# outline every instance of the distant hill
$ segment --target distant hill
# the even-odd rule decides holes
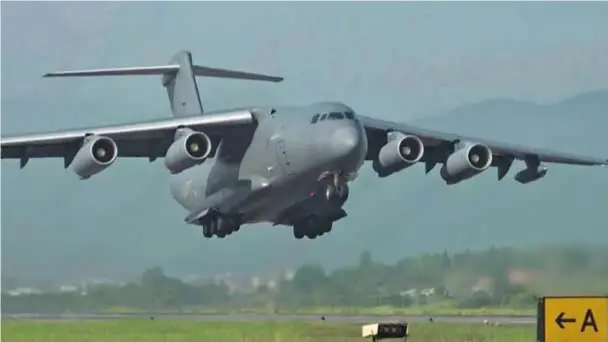
[[[608,170],[604,168],[550,166],[548,177],[524,187],[511,179],[521,165],[515,165],[507,178],[498,183],[494,169],[470,181],[450,187],[444,184],[436,170],[425,176],[421,165],[380,181],[367,165],[360,178],[352,187],[352,195],[346,206],[349,217],[338,223],[332,233],[314,241],[295,241],[289,229],[262,225],[250,226],[224,240],[205,240],[198,228],[183,224],[184,211],[169,197],[166,173],[160,163],[121,161],[91,181],[79,182],[65,173],[59,161],[36,161],[20,172],[16,163],[2,162],[2,273],[19,278],[51,279],[136,276],[146,267],[160,265],[170,274],[232,272],[253,272],[261,270],[292,267],[305,262],[324,262],[329,268],[356,261],[362,250],[370,250],[379,261],[394,261],[404,256],[422,252],[486,247],[492,245],[527,246],[558,243],[608,243],[606,224],[606,204],[608,200]],[[498,99],[465,105],[441,115],[410,123],[491,139],[599,156],[608,156],[608,90],[578,95],[557,103],[541,104]]]

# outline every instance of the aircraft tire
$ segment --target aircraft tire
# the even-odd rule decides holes
[[[212,238],[213,236],[213,232],[209,224],[204,224],[202,228],[203,232],[203,236],[206,238]]]
[[[315,239],[318,235],[319,237],[319,232],[316,226],[311,224],[312,225],[308,225],[307,230],[305,234],[309,239]]]
[[[230,232],[226,229],[229,223],[228,221],[223,219],[220,215],[218,215],[214,218],[215,224],[215,235],[219,238],[224,238],[227,234],[228,236]]]
[[[296,224],[293,228],[293,234],[295,239],[302,239],[304,236],[304,234],[301,228],[302,228],[300,225]]]
[[[338,192],[338,198],[341,202],[345,202],[348,200],[349,194],[349,188],[347,184],[343,184],[343,185],[339,187]]]
[[[327,201],[332,201],[337,197],[338,193],[336,188],[334,185],[328,184],[325,190],[325,197]]]
[[[332,229],[332,222],[326,221],[328,222],[324,222],[322,226],[322,233],[329,233]]]
[[[216,219],[211,217],[208,223],[209,230],[212,235],[217,234],[218,230],[218,223]]]

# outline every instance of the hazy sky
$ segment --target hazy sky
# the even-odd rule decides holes
[[[496,97],[551,102],[585,91],[608,87],[608,3],[520,2],[415,3],[397,2],[97,2],[5,2],[1,3],[2,135],[25,132],[170,117],[167,97],[158,77],[40,79],[42,74],[51,70],[167,63],[178,49],[191,49],[196,64],[281,75],[287,79],[281,84],[269,84],[198,78],[207,109],[258,104],[304,104],[321,100],[340,100],[366,115],[401,120],[416,118],[459,105]],[[431,201],[453,209],[470,210],[462,195],[478,205],[492,202],[479,197],[499,196],[500,191],[509,191],[513,200],[495,201],[494,214],[482,212],[476,221],[502,218],[515,212],[517,202],[560,198],[559,189],[549,190],[565,178],[556,176],[539,187],[513,188],[511,183],[496,184],[492,174],[485,188],[477,181],[448,192],[436,174],[422,179],[422,171],[383,181],[371,175],[360,183],[348,207],[359,206],[327,239],[297,246],[290,233],[278,230],[242,231],[226,240],[204,240],[198,230],[181,222],[186,214],[169,196],[166,171],[159,162],[122,160],[90,181],[82,182],[63,169],[61,160],[36,160],[20,171],[16,161],[3,162],[2,241],[7,241],[14,264],[48,271],[45,261],[63,265],[62,256],[81,260],[75,273],[104,271],[87,267],[103,254],[106,271],[123,262],[160,263],[167,255],[200,253],[198,258],[184,257],[183,263],[201,262],[203,269],[210,257],[261,263],[279,261],[281,255],[314,257],[320,249],[327,251],[350,247],[353,254],[366,245],[365,224],[375,218],[366,197],[371,194],[377,207],[383,199],[393,201],[393,213],[415,209],[420,222],[428,222],[430,228],[419,226],[420,234],[458,225],[425,213],[426,204],[413,196],[417,191]],[[121,241],[136,244],[137,248],[122,248],[119,261],[110,258]],[[404,248],[415,251],[434,242],[410,240]],[[598,220],[603,217],[597,205],[591,209]],[[360,235],[346,235],[350,227],[359,229]],[[562,221],[578,219],[564,211]],[[497,235],[489,228],[484,242]],[[392,189],[394,197],[381,197]],[[458,240],[468,244],[468,234]],[[590,188],[603,183],[589,181]],[[572,205],[566,197],[560,205]]]
[[[92,80],[40,80],[40,74],[53,69],[165,63],[177,49],[191,49],[198,64],[247,69],[286,76],[286,81],[279,85],[200,79],[201,87],[209,106],[279,103],[304,103],[321,99],[346,101],[361,111],[384,117],[413,117],[459,104],[497,96],[540,101],[552,101],[574,93],[608,86],[608,4],[600,2],[586,3],[542,2],[451,3],[363,2],[246,2],[150,2],[2,3],[2,99],[21,102],[14,112],[3,113],[5,128],[12,131],[24,128],[20,123],[43,114],[32,113],[33,103],[23,100],[35,94],[43,98],[52,97],[57,107],[69,110],[79,99],[69,99],[72,92],[85,104],[103,100],[110,109],[123,110],[128,103],[142,110],[167,110],[166,100],[157,79],[135,78]],[[81,119],[76,123],[89,124],[100,120]]]

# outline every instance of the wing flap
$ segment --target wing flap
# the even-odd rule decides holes
[[[531,156],[537,157],[541,162],[580,165],[608,165],[608,159],[580,155],[544,149],[534,148],[513,144],[472,137],[427,129],[406,124],[388,121],[362,116],[358,116],[358,118],[367,130],[375,130],[387,132],[392,131],[396,131],[417,136],[428,146],[436,146],[446,142],[452,142],[465,141],[483,144],[489,147],[495,155],[511,156],[520,160],[525,160]]]

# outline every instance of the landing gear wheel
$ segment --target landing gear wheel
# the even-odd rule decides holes
[[[327,185],[327,186],[325,190],[325,198],[329,201],[333,201],[338,193],[336,187],[333,185]]]
[[[217,224],[217,229],[216,234],[219,238],[223,238],[228,235],[232,234],[232,223],[230,219],[222,217],[223,216],[218,215],[216,218]]]
[[[302,229],[306,227],[299,223],[297,224],[295,224],[293,228],[293,234],[296,239],[302,239],[304,236],[304,229]]]
[[[347,198],[348,200],[349,193],[349,189],[348,185],[344,184],[338,188],[338,196],[342,202],[346,202]]]
[[[218,223],[216,219],[211,217],[208,223],[209,230],[212,236],[217,233],[218,229]]]
[[[332,229],[332,222],[326,221],[325,222],[324,221],[320,227],[321,233],[321,234],[325,233],[329,233]]]
[[[305,236],[309,238],[310,239],[315,239],[319,234],[318,226],[319,222],[317,218],[313,216],[314,217],[309,217],[305,222]]]
[[[210,226],[209,223],[205,223],[202,228],[203,232],[203,236],[206,238],[212,238],[213,236],[213,231],[212,231]]]

